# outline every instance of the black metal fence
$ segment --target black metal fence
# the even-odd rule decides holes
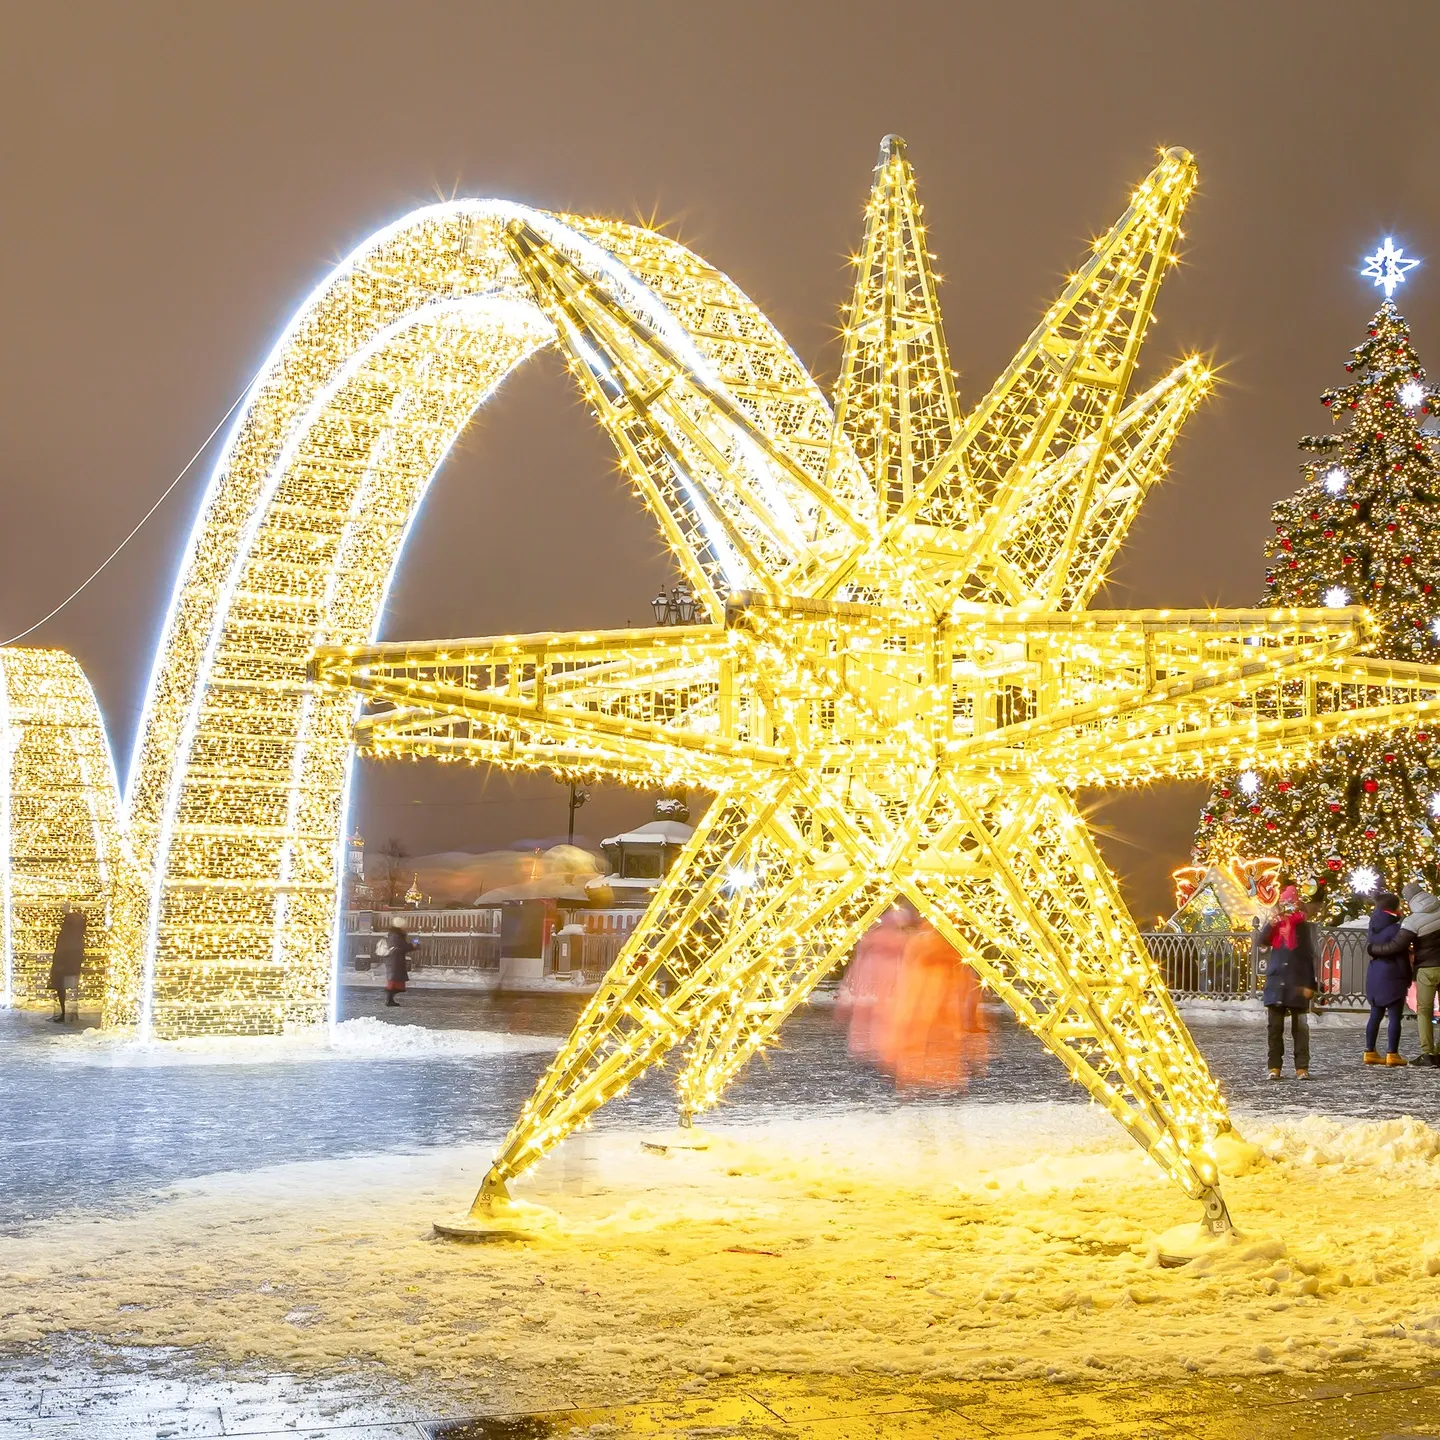
[[[1186,934],[1163,932],[1144,932],[1141,936],[1172,994],[1179,998],[1248,999],[1263,992],[1267,951],[1259,947],[1257,933]],[[1334,929],[1318,928],[1319,955],[1317,1005],[1341,1008],[1363,1007],[1366,964],[1366,929]]]
[[[500,911],[498,907],[406,911],[405,916],[410,933],[418,942],[418,948],[410,961],[411,968],[498,971],[501,945]],[[347,968],[365,971],[373,967],[375,942],[388,927],[391,917],[390,912],[346,911],[342,913],[343,961]]]

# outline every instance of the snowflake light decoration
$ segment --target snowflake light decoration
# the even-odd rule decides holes
[[[1330,494],[1337,495],[1343,491],[1348,481],[1348,472],[1342,467],[1337,466],[1332,468],[1324,475],[1324,486]]]
[[[1325,591],[1322,600],[1325,607],[1330,608],[1339,608],[1348,605],[1350,601],[1349,591],[1343,586],[1333,586]]]
[[[1376,870],[1368,866],[1358,866],[1352,870],[1350,877],[1351,888],[1358,894],[1368,895],[1374,893],[1380,882],[1380,876]]]
[[[1418,381],[1411,380],[1405,383],[1398,389],[1398,396],[1402,404],[1408,408],[1416,408],[1424,403],[1426,396],[1425,387]]]

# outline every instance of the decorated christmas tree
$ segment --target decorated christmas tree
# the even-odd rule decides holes
[[[1270,564],[1263,604],[1306,607],[1366,604],[1381,625],[1376,653],[1399,660],[1440,663],[1440,440],[1430,414],[1435,402],[1402,316],[1388,297],[1346,367],[1355,380],[1321,396],[1336,422],[1335,433],[1302,438],[1304,485],[1271,509],[1275,532],[1265,548]],[[1437,881],[1436,815],[1440,813],[1440,730],[1411,730],[1339,741],[1325,748],[1313,767],[1283,773],[1226,773],[1216,778],[1197,830],[1194,858],[1199,865],[1274,856],[1331,921],[1361,912],[1377,887],[1397,889],[1411,877]]]

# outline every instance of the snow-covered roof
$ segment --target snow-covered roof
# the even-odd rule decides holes
[[[640,826],[633,830],[602,840],[602,847],[625,844],[632,845],[682,845],[690,839],[694,832],[692,827],[675,821],[665,820],[655,820]]]

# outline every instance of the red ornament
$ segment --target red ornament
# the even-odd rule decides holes
[[[1367,779],[1363,781],[1363,788],[1366,793],[1375,793],[1378,789],[1378,782],[1373,779]]]
[[[1364,833],[1366,839],[1372,839],[1376,838],[1377,832],[1373,829],[1367,829]]]
[[[1335,533],[1333,529],[1327,529],[1323,531],[1324,538],[1331,539],[1329,538],[1334,538]]]
[[[1223,798],[1228,798],[1232,792],[1229,787],[1222,787],[1219,792],[1220,796]]]
[[[1276,821],[1266,821],[1265,824],[1266,831],[1274,831],[1277,827]]]
[[[1329,869],[1337,872],[1341,869],[1343,862],[1339,857],[1329,857],[1326,862]]]
[[[1429,737],[1428,732],[1421,732],[1417,734],[1416,738],[1419,743],[1428,743]]]
[[[1285,781],[1277,782],[1277,788],[1280,793],[1287,793],[1292,787],[1292,782]]]
[[[1332,801],[1327,805],[1331,812],[1338,812],[1340,808],[1339,802]]]
[[[1249,807],[1251,814],[1259,814],[1261,808],[1259,804],[1254,804]]]
[[[1396,758],[1395,754],[1390,752],[1386,752],[1383,757],[1384,762],[1388,764],[1392,764],[1395,762]]]

